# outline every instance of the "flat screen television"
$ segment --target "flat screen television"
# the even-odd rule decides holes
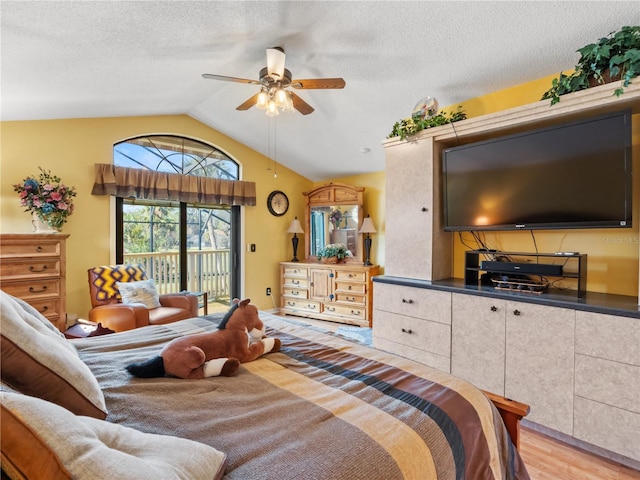
[[[444,229],[448,231],[595,228],[632,227],[632,201],[631,110],[619,112],[446,149],[443,153]]]

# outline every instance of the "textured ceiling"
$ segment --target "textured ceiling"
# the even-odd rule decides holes
[[[187,114],[314,181],[384,169],[384,153],[381,145],[396,120],[409,116],[417,100],[430,94],[442,105],[449,105],[574,67],[579,55],[574,50],[626,25],[640,25],[640,2],[500,1],[447,1],[443,2],[357,1],[4,1],[0,2],[1,38],[1,120],[51,119],[169,114]],[[296,90],[316,111],[306,117],[295,112],[269,120],[261,110],[235,111],[235,107],[259,91],[255,85],[204,80],[202,73],[257,79],[259,70],[266,65],[265,48],[279,45],[286,50],[286,66],[296,78],[344,77],[347,85],[344,90]]]

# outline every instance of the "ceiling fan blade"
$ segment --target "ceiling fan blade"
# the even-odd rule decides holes
[[[259,93],[258,93],[254,95],[237,107],[236,106],[236,110],[247,110],[253,106],[256,105]]]
[[[312,107],[296,94],[290,91],[291,96],[294,108],[302,114],[305,115],[312,113],[315,109]]]
[[[267,70],[269,75],[276,80],[282,80],[284,73],[285,58],[286,56],[282,48],[278,47],[275,47],[266,49],[267,59]]]
[[[346,83],[343,78],[319,78],[317,79],[296,79],[291,81],[291,87],[298,89],[341,89],[345,87]]]
[[[241,83],[261,85],[262,84],[258,80],[254,80],[235,77],[224,76],[220,75],[208,74],[202,74],[202,77],[206,79],[210,79],[235,82]]]

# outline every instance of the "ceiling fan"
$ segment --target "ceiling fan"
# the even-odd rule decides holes
[[[211,74],[203,74],[202,78],[260,85],[262,90],[235,108],[239,110],[247,110],[256,104],[257,108],[266,109],[266,114],[270,116],[278,115],[280,110],[290,110],[294,109],[305,115],[312,113],[315,109],[292,91],[288,90],[289,86],[298,89],[342,89],[347,83],[341,78],[293,79],[290,71],[284,67],[285,61],[285,51],[280,47],[266,48],[267,60],[267,66],[261,69],[259,73],[259,80],[248,79]]]

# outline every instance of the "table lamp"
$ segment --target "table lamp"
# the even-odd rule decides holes
[[[288,229],[286,233],[293,233],[294,235],[292,239],[293,253],[293,257],[291,261],[294,262],[298,262],[297,253],[298,244],[299,240],[297,236],[298,233],[305,233],[297,217],[295,217]]]
[[[369,215],[364,219],[361,227],[359,231],[360,235],[366,233],[366,236],[364,240],[365,250],[366,257],[363,265],[372,265],[372,262],[370,260],[370,256],[372,241],[370,237],[370,233],[376,233],[376,230],[371,219]]]

